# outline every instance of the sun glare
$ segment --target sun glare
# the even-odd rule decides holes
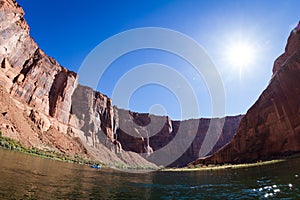
[[[253,48],[250,44],[246,43],[239,43],[235,44],[232,44],[234,45],[230,46],[227,53],[228,53],[227,58],[228,56],[229,64],[232,65],[234,67],[241,69],[250,65],[254,60],[254,52]]]

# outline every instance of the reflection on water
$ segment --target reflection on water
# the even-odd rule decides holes
[[[16,152],[12,152],[0,149],[0,199],[205,199],[209,198],[214,199],[236,199],[251,198],[258,199],[273,198],[300,199],[300,159],[294,159],[287,162],[267,166],[244,169],[237,169],[213,171],[185,172],[162,172],[140,173],[130,173],[106,169],[99,170],[84,166],[40,158]]]

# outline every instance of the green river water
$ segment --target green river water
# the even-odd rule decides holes
[[[133,173],[109,169],[93,169],[88,166],[79,165],[41,158],[17,152],[0,149],[0,199],[212,199],[300,199],[300,158],[291,159],[285,162],[257,167],[238,169],[232,169],[209,171],[177,172],[158,171],[147,173]]]

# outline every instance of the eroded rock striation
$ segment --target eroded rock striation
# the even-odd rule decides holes
[[[296,153],[300,151],[300,22],[297,27],[290,33],[285,51],[274,63],[272,80],[270,80],[269,84],[252,107],[248,111],[241,121],[237,133],[229,144],[211,156],[207,158],[197,160],[194,164],[227,163],[238,163],[255,162],[259,160],[266,160]]]
[[[64,68],[54,59],[43,52],[29,35],[29,28],[23,17],[24,13],[23,9],[13,0],[0,0],[0,58],[1,66],[0,71],[1,103],[4,115],[1,118],[1,126],[0,130],[4,136],[10,137],[29,147],[33,147],[45,150],[57,151],[71,155],[84,157],[98,160],[111,166],[142,168],[156,168],[155,164],[149,162],[139,155],[133,152],[123,152],[121,145],[115,138],[116,127],[114,114],[115,110],[110,99],[98,92],[95,92],[86,87],[78,86],[77,79],[77,74]],[[78,112],[77,106],[81,106]],[[77,100],[73,100],[76,95]],[[81,101],[80,105],[77,101]]]
[[[61,66],[52,58],[48,56],[41,50],[30,36],[29,33],[29,28],[23,17],[24,12],[20,6],[14,1],[6,0],[8,1],[1,1],[1,8],[0,25],[1,27],[0,42],[1,75],[3,77],[5,84],[3,84],[12,95],[18,97],[19,99],[33,107],[37,107],[41,111],[57,119],[64,124],[68,124],[71,102],[71,96],[77,85],[77,74],[66,69]]]
[[[216,132],[221,132],[220,136],[216,139],[215,143],[211,144],[209,150],[205,155],[210,154],[226,144],[231,140],[241,119],[242,115],[238,116],[212,120],[208,119],[196,119],[181,121],[173,121],[167,116],[157,116],[146,113],[139,113],[117,108],[112,105],[112,100],[103,94],[94,91],[89,87],[78,85],[73,94],[72,99],[72,105],[70,125],[81,130],[83,134],[83,142],[96,149],[103,145],[110,149],[116,153],[124,152],[133,152],[137,153],[147,160],[157,165],[172,166],[184,166],[198,158],[201,147],[208,131],[209,126],[211,126],[211,131]]]
[[[1,115],[1,131],[4,136],[10,137],[20,142],[27,147],[33,147],[45,150],[54,151],[74,155],[80,155],[83,157],[88,158],[86,150],[80,141],[78,137],[69,134],[67,125],[69,121],[69,113],[72,93],[77,83],[77,75],[60,66],[54,59],[46,55],[36,44],[29,34],[29,28],[23,17],[24,13],[23,9],[13,0],[0,0],[0,60],[1,64],[0,71],[1,113],[6,115]]]
[[[172,121],[168,116],[155,116],[145,113],[143,114],[119,110],[120,124],[117,134],[119,141],[126,150],[144,154],[147,158],[157,164],[164,165],[165,157],[173,158],[166,164],[171,167],[182,167],[195,160],[201,156],[201,148],[205,147],[204,140],[209,132],[208,129],[210,128],[212,134],[220,132],[215,141],[208,141],[213,143],[211,144],[207,144],[204,155],[210,155],[222,147],[230,141],[235,133],[242,116],[243,115],[218,119],[193,119],[181,121]],[[156,153],[166,156],[161,158]]]

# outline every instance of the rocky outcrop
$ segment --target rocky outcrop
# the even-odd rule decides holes
[[[242,116],[243,115],[232,117],[226,117],[224,123],[223,119],[215,119],[215,123],[210,124],[211,120],[209,119],[194,119],[182,121],[172,121],[169,117],[155,116],[145,113],[144,114],[136,113],[124,110],[119,110],[120,126],[117,132],[118,139],[125,150],[137,152],[145,155],[147,159],[151,160],[159,165],[163,164],[160,159],[152,158],[153,154],[151,153],[164,149],[161,153],[168,154],[164,156],[170,157],[172,155],[179,155],[171,162],[167,165],[173,167],[182,167],[199,158],[199,154],[205,137],[208,132],[209,125],[212,125],[211,129],[214,130],[221,126],[222,132],[216,144],[212,144],[211,149],[207,152],[209,155],[222,147],[230,141],[235,133]],[[176,138],[180,131],[184,131],[184,138]],[[183,140],[190,140],[190,144],[187,146],[183,146]],[[173,141],[175,148],[169,147],[167,146]]]
[[[126,110],[118,109],[119,117],[119,128],[117,131],[117,136],[124,149],[128,151],[132,151],[150,156],[154,149],[153,148],[159,149],[169,143],[173,139],[174,135],[172,126],[172,122],[169,117],[163,116],[155,116],[148,113],[139,113],[133,112]]]
[[[77,84],[77,74],[66,69],[61,66],[52,58],[46,55],[43,51],[39,49],[37,45],[29,34],[29,28],[23,17],[24,12],[20,6],[13,0],[2,0],[0,4],[1,5],[0,24],[1,29],[0,36],[0,53],[2,84],[11,94],[24,102],[57,119],[64,124],[68,124],[71,104],[71,96]]]
[[[38,108],[41,111],[57,119],[61,122],[65,124],[69,124],[69,118],[71,106],[71,96],[74,90],[77,85],[77,74],[66,69],[62,67],[53,59],[47,56],[39,49],[37,49],[33,56],[24,62],[23,67],[20,72],[13,80],[13,84],[10,89],[10,93],[30,105],[30,106]]]
[[[0,15],[0,25],[1,29],[0,34],[0,59],[2,62],[4,58],[7,58],[13,67],[15,69],[9,69],[11,76],[10,78],[14,78],[22,68],[24,61],[28,60],[34,53],[38,49],[37,45],[29,35],[29,28],[26,22],[23,17],[24,13],[23,9],[13,0],[1,0],[0,5],[1,14]]]
[[[116,130],[118,127],[118,122],[119,122],[117,109],[112,105],[112,100],[106,96],[98,92],[96,92],[90,88],[85,86],[78,85],[72,96],[72,105],[71,118],[70,125],[74,126],[84,132],[85,140],[86,143],[90,143],[95,148],[101,143],[112,148],[116,147],[115,151],[119,153],[122,149],[121,145],[116,138]]]
[[[158,165],[183,166],[196,159],[199,158],[199,153],[204,139],[208,131],[211,119],[198,119],[182,121],[172,121],[168,116],[156,116],[146,113],[138,113],[116,108],[112,104],[112,100],[103,94],[94,91],[88,87],[79,85],[76,89],[72,97],[72,113],[70,123],[71,125],[80,129],[84,135],[84,142],[95,149],[99,149],[103,145],[109,149],[114,153],[120,154],[123,150],[127,152],[134,152],[140,154],[144,158]],[[225,117],[225,124],[223,119],[215,119],[211,129],[217,133],[219,126],[222,132],[220,137],[207,153],[213,152],[229,142],[233,136],[242,116],[235,117]],[[174,159],[166,163],[155,154],[159,152],[165,156]],[[182,142],[186,139],[186,143]]]
[[[269,84],[255,103],[248,111],[244,118],[242,119],[237,132],[232,141],[226,146],[211,156],[207,158],[197,160],[194,164],[227,163],[238,163],[255,162],[259,160],[267,160],[295,153],[300,152],[300,64],[300,25],[298,25],[291,33],[284,53],[275,61],[273,69],[273,75]]]
[[[42,150],[54,152],[59,153],[64,153],[70,156],[79,156],[83,158],[91,158],[89,154],[86,152],[86,148],[82,144],[78,136],[75,136],[68,133],[67,128],[64,129],[63,125],[54,118],[50,118],[44,114],[12,98],[12,96],[7,92],[5,88],[0,85],[0,131],[3,136],[11,138],[21,143],[25,146],[29,148],[37,148]]]
[[[285,65],[285,61],[286,62],[299,51],[300,44],[299,35],[300,31],[300,27],[298,23],[298,26],[294,28],[288,39],[287,44],[285,48],[285,52],[275,60],[272,72],[273,72],[273,77],[277,71],[283,66]]]
[[[170,165],[172,167],[182,167],[197,159],[201,156],[205,155],[200,155],[201,148],[204,147],[204,142],[205,138],[208,133],[208,129],[210,125],[211,119],[199,119],[199,123],[197,133],[195,138],[190,146],[180,158],[178,158],[175,162]],[[224,118],[220,119],[214,119],[216,123],[212,123],[213,127],[211,127],[215,132],[220,131],[217,129],[221,129],[221,133],[216,143],[212,145],[211,149],[209,151],[205,156],[210,155],[214,153],[225,145],[230,142],[236,132],[241,119],[242,119],[243,115],[239,115],[237,116],[225,117],[225,119]],[[192,128],[189,124],[189,120],[187,121],[188,125],[187,129]],[[224,119],[225,121],[223,122]]]
[[[89,88],[89,87],[78,85],[72,96],[72,106],[70,120],[70,125],[75,128],[74,132],[80,137],[88,151],[94,158],[103,162],[110,166],[140,168],[149,168],[154,169],[158,167],[156,165],[148,161],[135,152],[127,151],[123,151],[121,144],[117,138],[117,130],[119,127],[119,122],[118,109],[112,105],[112,100],[106,96]]]

